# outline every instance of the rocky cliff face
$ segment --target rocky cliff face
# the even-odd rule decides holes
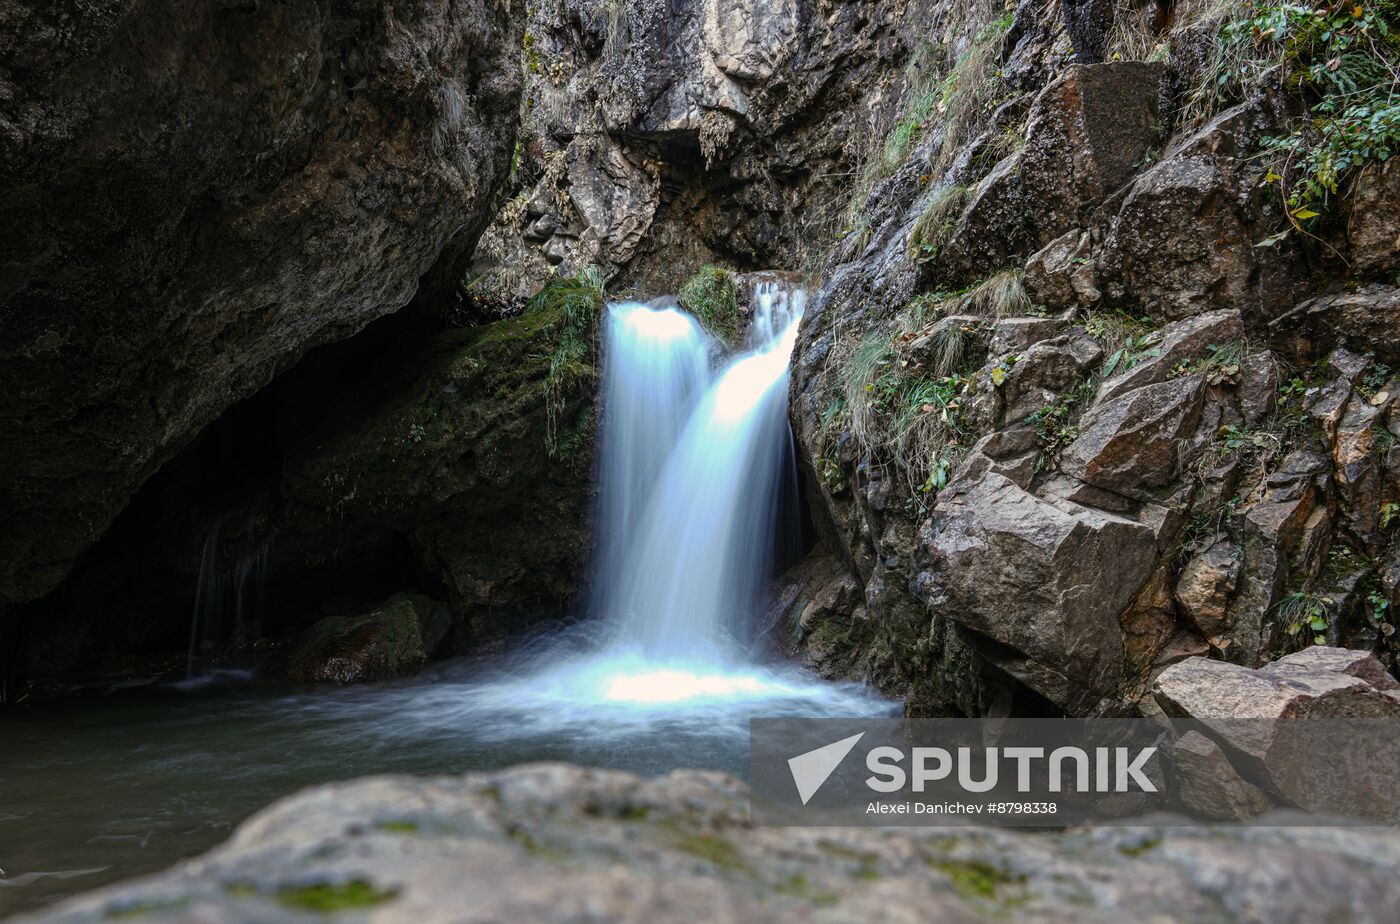
[[[604,268],[614,291],[671,292],[699,265],[718,258],[742,268],[814,266],[843,220],[851,167],[908,49],[897,22],[922,15],[922,4],[796,3],[791,0],[689,0],[668,4],[639,0],[570,0],[535,6],[526,31],[526,110],[517,159],[517,189],[477,253],[475,289],[489,297],[526,295],[558,265],[568,273],[593,263]]]
[[[1058,5],[940,4],[932,36],[950,51],[906,82],[904,111],[857,191],[861,222],[828,261],[804,323],[793,384],[793,418],[831,557],[793,613],[812,659],[830,671],[866,673],[908,698],[911,713],[1109,713],[1133,709],[1153,674],[1196,652],[1251,666],[1312,641],[1379,649],[1393,666],[1390,609],[1400,592],[1400,557],[1392,528],[1400,492],[1393,346],[1396,250],[1395,199],[1382,220],[1370,204],[1390,194],[1390,166],[1373,165],[1353,178],[1331,218],[1305,231],[1311,210],[1282,205],[1267,138],[1285,136],[1299,105],[1282,85],[1249,85],[1228,99],[1200,96],[1225,26],[1192,4],[1099,4],[1117,17],[1106,57]]]
[[[521,24],[506,5],[483,0],[413,0],[390,7],[368,2],[188,3],[145,0],[127,3],[10,3],[0,19],[0,353],[0,605],[30,600],[53,589],[144,481],[227,406],[265,385],[312,347],[343,338],[408,302],[435,264],[451,282],[487,220],[508,170],[520,84],[517,62]]]
[[[388,595],[413,590],[447,605],[446,627],[405,662],[421,666],[424,654],[460,652],[560,613],[582,588],[588,554],[596,387],[595,323],[603,304],[596,286],[557,280],[519,316],[459,329],[414,331],[414,316],[387,318],[352,340],[314,353],[256,399],[234,408],[150,481],[57,592],[19,611],[18,674],[43,690],[137,674],[185,671],[187,649],[198,664],[263,662],[270,672],[298,677],[373,675],[352,653],[379,658],[372,646],[341,644],[357,627],[386,625],[373,611]],[[321,623],[299,642],[288,637],[319,619]],[[337,672],[323,667],[328,659],[353,663]]]

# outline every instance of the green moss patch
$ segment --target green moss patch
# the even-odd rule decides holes
[[[738,847],[729,839],[719,835],[702,833],[681,835],[675,844],[676,848],[718,866],[728,869],[749,870],[749,865],[742,855]]]
[[[735,274],[731,270],[712,264],[703,267],[685,281],[677,296],[680,306],[695,316],[702,326],[714,336],[727,343],[735,344],[742,332],[742,320],[740,312],[740,288]]]
[[[323,913],[328,913],[372,907],[390,900],[398,895],[398,889],[380,889],[366,881],[357,879],[342,883],[325,883],[303,886],[283,886],[274,893],[276,900],[282,904],[297,909]]]

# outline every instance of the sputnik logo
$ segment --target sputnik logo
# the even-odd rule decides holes
[[[788,762],[801,802],[805,806],[865,734],[862,732],[790,758]]]

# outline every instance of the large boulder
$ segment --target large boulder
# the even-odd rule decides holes
[[[312,346],[343,338],[408,302],[434,265],[449,282],[490,216],[510,165],[519,95],[519,18],[494,0],[410,0],[390,6],[349,0],[214,4],[135,0],[120,5],[20,0],[0,20],[0,524],[0,604],[32,599],[52,590],[143,481],[209,421],[283,371]]]
[[[1168,715],[1196,720],[1198,727],[1216,741],[1249,781],[1261,785],[1290,804],[1309,811],[1400,820],[1400,782],[1392,771],[1400,755],[1400,743],[1394,735],[1395,720],[1400,719],[1400,687],[1371,653],[1320,647],[1282,658],[1259,669],[1200,658],[1190,658],[1166,669],[1152,685],[1156,702]]]
[[[1253,140],[1267,128],[1255,105],[1245,104],[1225,112],[1174,148],[1169,155],[1138,177],[1117,211],[1098,263],[1105,293],[1109,298],[1139,306],[1159,319],[1174,320],[1209,311],[1234,307],[1242,310],[1253,303],[1251,278],[1256,262],[1251,229],[1253,176],[1245,171]]]
[[[371,611],[356,615],[327,617],[315,623],[297,641],[279,674],[293,681],[344,683],[385,680],[413,673],[424,665],[438,650],[451,627],[451,614],[445,607],[421,595],[397,594]]]
[[[1166,68],[1159,63],[1115,62],[1102,64],[1070,66],[1038,95],[1030,113],[1020,165],[1023,195],[1035,204],[1034,221],[1041,246],[1081,225],[1092,209],[1130,180],[1140,168],[1143,158],[1160,136],[1158,105],[1160,85]]]
[[[1050,834],[949,828],[759,827],[750,823],[746,786],[722,774],[681,770],[657,779],[559,764],[537,764],[490,774],[431,778],[377,777],[315,788],[283,800],[243,823],[226,845],[149,879],[87,894],[15,923],[90,922],[138,917],[149,922],[213,921],[282,924],[309,920],[455,922],[529,921],[688,924],[697,920],[766,922],[871,920],[963,924],[1004,920],[1098,924],[1123,921],[1387,921],[1400,899],[1400,837],[1386,828],[1338,833],[1320,828],[1121,827]]]
[[[1017,670],[1023,680],[1052,701],[1075,710],[1087,709],[1098,699],[1115,691],[1125,678],[1125,647],[1118,620],[1154,569],[1158,554],[1156,530],[1150,525],[1069,502],[1035,496],[1002,475],[988,472],[972,483],[954,482],[942,495],[919,536],[911,591],[933,610],[1024,655],[1031,663]]]

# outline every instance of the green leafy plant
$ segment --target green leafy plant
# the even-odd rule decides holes
[[[544,384],[547,417],[546,432],[546,448],[551,456],[560,456],[559,419],[565,407],[565,397],[571,385],[588,374],[594,331],[604,305],[604,285],[600,270],[591,266],[572,276],[557,277],[548,281],[526,306],[526,313],[550,313],[559,315],[555,331],[556,338]]]
[[[1391,367],[1384,363],[1374,361],[1368,368],[1359,385],[1359,390],[1368,398],[1373,396],[1382,389],[1389,380],[1392,372]]]
[[[1152,346],[1156,343],[1157,332],[1150,319],[1135,317],[1121,310],[1096,312],[1083,323],[1086,331],[1101,342],[1108,356],[1103,368],[1110,370],[1100,373],[1106,377],[1116,371],[1125,371],[1145,359],[1157,355],[1159,351]]]
[[[1280,387],[1278,395],[1278,404],[1282,407],[1296,406],[1300,404],[1308,389],[1306,382],[1300,378],[1293,378]]]
[[[1312,236],[1316,221],[1323,219],[1355,175],[1369,164],[1386,161],[1400,146],[1400,64],[1400,23],[1393,0],[1323,0],[1311,3],[1255,1],[1237,6],[1222,17],[1214,52],[1192,99],[1196,113],[1209,112],[1261,85],[1280,86],[1296,95],[1306,115],[1292,123],[1287,133],[1264,139],[1273,162],[1265,174],[1265,183],[1280,188],[1290,229]],[[1261,243],[1273,244],[1282,233]]]
[[[1094,391],[1093,379],[1086,379],[1073,389],[1030,415],[1028,422],[1033,429],[1041,449],[1035,467],[1036,474],[1045,470],[1058,460],[1060,452],[1078,436],[1078,416]]]
[[[1277,606],[1277,614],[1287,633],[1293,637],[1305,632],[1311,633],[1312,643],[1321,645],[1326,643],[1325,633],[1329,625],[1329,602],[1327,598],[1311,592],[1297,591],[1287,595]]]

